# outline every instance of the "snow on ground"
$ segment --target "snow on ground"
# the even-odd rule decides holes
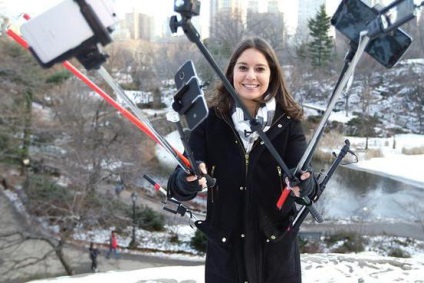
[[[373,255],[327,254],[307,254],[302,256],[302,272],[303,282],[308,283],[327,283],[334,282],[347,283],[376,282],[380,283],[397,282],[409,282],[420,283],[424,282],[424,257],[411,259],[398,259]],[[204,265],[190,267],[184,266],[174,266],[145,269],[121,272],[116,271],[72,277],[68,276],[51,279],[32,281],[30,283],[48,283],[52,282],[65,283],[102,283],[113,282],[138,283],[142,282],[155,283],[175,282],[198,283],[204,282]]]
[[[421,243],[421,249],[415,249],[409,245],[411,258],[404,259],[388,257],[371,246],[367,248],[365,252],[357,254],[335,254],[331,253],[313,254],[302,254],[302,264],[303,282],[310,283],[350,282],[354,283],[367,282],[405,282],[424,283],[424,252]],[[402,155],[402,149],[420,148],[424,147],[424,135],[404,134],[389,138],[372,138],[368,140],[369,148],[381,150],[382,157],[374,158],[367,160],[359,155],[359,162],[349,166],[357,170],[364,170],[424,188],[424,175],[421,168],[424,163],[424,155]],[[204,265],[197,266],[174,266],[153,268],[130,271],[111,271],[95,274],[59,277],[60,278],[31,281],[33,283],[56,282],[94,283],[101,282],[147,282],[151,283],[168,282],[204,282]],[[139,248],[156,250],[155,256],[196,261],[203,260],[204,256],[174,254],[164,253],[168,251],[184,251],[195,254],[195,252],[188,243],[188,239],[194,234],[194,230],[187,224],[186,226],[170,227],[163,235],[155,234],[154,236],[143,230],[137,230],[137,237],[140,241]],[[78,241],[88,242],[92,241],[103,244],[107,244],[110,230],[98,230],[89,232],[79,231],[73,238]],[[172,169],[176,164],[170,155],[158,146],[156,153],[160,162]],[[179,152],[183,151],[180,138],[176,131],[165,137]],[[365,146],[365,138],[348,137],[354,151],[360,152]],[[173,244],[163,239],[175,231],[179,236],[182,244]],[[119,244],[123,247],[128,246],[131,239],[122,235],[131,235],[129,230],[119,236]],[[352,119],[341,112],[331,114],[330,120],[341,120]],[[393,239],[386,238],[387,246],[393,245]],[[129,253],[133,251],[124,249],[122,253]],[[16,202],[17,198],[8,197]],[[396,147],[392,146],[395,141]]]
[[[399,282],[424,283],[424,255],[423,248],[409,251],[411,258],[395,258],[377,253],[372,246],[367,248],[365,252],[357,254],[335,254],[331,253],[315,254],[302,254],[302,264],[303,282],[310,283],[324,283],[341,282],[345,283]],[[401,155],[402,148],[424,147],[424,136],[406,134],[395,136],[397,148],[393,149],[393,138],[387,139],[369,139],[370,148],[379,148],[385,157],[375,158],[367,160],[360,159],[358,163],[351,166],[359,170],[365,170],[391,177],[406,182],[412,182],[416,185],[424,187],[424,176],[421,172],[421,168],[424,161],[424,155]],[[147,283],[184,282],[200,283],[204,281],[204,265],[197,266],[174,266],[153,268],[130,271],[112,271],[96,274],[60,277],[60,278],[31,281],[31,283],[63,282],[70,283],[124,282],[128,283],[143,282]],[[155,238],[160,239],[156,242],[143,241],[140,247],[149,248],[153,246],[158,250],[173,250],[178,249],[182,247],[172,247],[163,243],[158,236],[151,237],[144,231],[137,231],[137,237],[149,239]],[[78,234],[74,239],[84,241],[91,240],[102,243],[106,243],[109,230]],[[184,239],[188,238],[195,232],[188,225],[184,228],[178,228],[178,234]],[[352,148],[363,148],[364,139],[351,137]],[[167,137],[172,144],[181,147],[179,137],[175,133]],[[120,238],[121,245],[126,246],[130,239]],[[393,245],[393,239],[386,238],[388,247]],[[199,260],[199,256],[184,256],[184,258]],[[189,244],[181,248],[190,251]],[[167,162],[166,156],[161,162]],[[170,257],[169,253],[161,256]],[[404,238],[399,240],[405,242]]]
[[[401,153],[402,149],[420,148],[424,149],[424,135],[406,134],[402,134],[389,138],[369,138],[369,148],[375,148],[380,149],[384,157],[378,157],[367,160],[360,159],[358,163],[350,165],[351,169],[363,170],[398,180],[405,183],[411,184],[418,187],[424,187],[424,174],[422,174],[422,166],[424,163],[424,154],[416,155],[405,155]],[[351,144],[364,148],[365,139],[363,138],[349,137]],[[393,150],[393,143],[395,142],[395,147]]]
[[[424,174],[421,173],[424,162],[424,154],[416,155],[406,155],[402,154],[402,150],[406,149],[419,148],[424,151],[424,135],[412,134],[401,134],[388,138],[368,138],[368,147],[371,149],[379,149],[383,156],[366,160],[360,157],[358,163],[350,165],[351,169],[362,170],[392,178],[419,187],[424,187]],[[353,137],[347,137],[351,143],[351,149],[365,149],[365,138]],[[352,117],[347,118],[344,111],[332,113],[330,119],[342,122],[351,119]]]

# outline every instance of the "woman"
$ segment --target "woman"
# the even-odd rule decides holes
[[[242,111],[221,83],[214,94],[207,119],[191,133],[189,142],[195,157],[203,162],[200,167],[205,174],[207,168],[209,174],[217,180],[215,186],[208,189],[207,214],[205,221],[196,222],[197,228],[206,234],[208,239],[205,270],[206,283],[226,283],[247,282],[252,283],[301,282],[300,255],[296,237],[297,231],[286,232],[295,213],[295,196],[290,196],[280,211],[276,205],[286,181],[280,167],[256,133],[252,133]],[[262,124],[263,130],[288,167],[295,168],[306,148],[306,141],[300,122],[303,112],[286,88],[281,67],[275,53],[268,43],[260,38],[250,38],[242,41],[236,48],[230,59],[226,72],[226,76],[252,117],[256,117]],[[182,169],[177,168],[169,178],[168,187],[172,196],[183,201],[193,199],[201,187],[205,186],[205,179],[187,175]],[[301,182],[291,190],[298,196],[314,196],[316,183],[310,172],[303,172],[300,177]]]

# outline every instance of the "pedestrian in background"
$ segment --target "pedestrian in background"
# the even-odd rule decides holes
[[[124,183],[121,178],[116,185],[115,188],[115,193],[117,197],[119,197],[121,192],[125,189]]]
[[[89,256],[91,260],[91,268],[92,272],[96,272],[98,271],[97,262],[97,257],[100,253],[100,252],[97,247],[93,242],[90,243],[89,252]]]
[[[109,260],[111,253],[114,253],[116,259],[120,257],[118,251],[118,245],[117,238],[115,234],[115,231],[112,231],[111,234],[109,244],[109,250],[106,256],[107,260],[108,258]]]

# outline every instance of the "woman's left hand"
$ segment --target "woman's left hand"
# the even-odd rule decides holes
[[[307,196],[312,193],[313,189],[313,178],[311,178],[312,174],[310,171],[300,172],[299,178],[300,182],[295,186],[290,188],[296,197],[302,197]],[[290,182],[287,176],[285,180],[288,187],[290,183]]]

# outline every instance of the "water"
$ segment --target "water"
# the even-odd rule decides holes
[[[350,220],[373,221],[392,221],[396,222],[403,221],[424,223],[424,201],[421,200],[424,196],[424,188],[422,188],[386,177],[363,171],[354,170],[343,166],[339,166],[328,183],[324,192],[316,205],[319,210],[326,219],[333,219],[338,220],[343,219]],[[317,172],[323,168],[327,169],[328,165],[320,165],[314,162],[314,168]],[[168,168],[173,168],[177,165],[173,164]]]
[[[355,219],[367,221],[384,220],[424,221],[424,204],[421,200],[424,195],[424,189],[385,177],[362,171],[353,170],[346,167],[339,166],[327,185],[325,190],[317,204],[318,207],[326,218],[345,219]]]

